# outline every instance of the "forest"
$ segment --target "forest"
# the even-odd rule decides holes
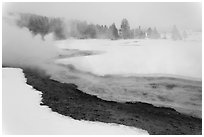
[[[75,20],[66,20],[63,18],[58,18],[42,16],[33,14],[22,13],[21,12],[20,17],[17,21],[17,25],[20,27],[25,27],[29,29],[32,33],[34,35],[40,34],[44,40],[44,36],[50,33],[53,33],[56,40],[60,40],[69,38],[84,39],[109,39],[113,40],[122,39],[142,39],[146,38],[153,39],[166,39],[166,34],[162,35],[158,32],[156,27],[153,28],[149,27],[148,29],[144,29],[140,26],[137,27],[139,28],[130,28],[130,26],[128,20],[124,18],[121,22],[120,28],[116,27],[115,23],[113,23],[109,26],[105,25],[93,24],[89,24],[85,21]],[[174,25],[172,30],[171,33],[172,33],[171,38],[174,40],[181,40],[182,36],[175,25]],[[187,36],[186,32],[183,32],[183,37],[187,37]]]

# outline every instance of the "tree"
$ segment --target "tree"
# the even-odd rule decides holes
[[[86,31],[86,29],[88,25],[86,21],[80,22],[82,21],[78,21],[77,26],[77,30],[76,30],[78,33],[78,37],[76,38],[84,39],[88,37],[85,35]]]
[[[147,36],[147,38],[151,38],[152,34],[152,30],[151,27],[149,27],[146,32]]]
[[[33,14],[22,14],[24,13],[20,14],[20,18],[17,22],[17,25],[21,27],[27,27],[32,33],[34,35],[40,34],[42,37],[43,39],[45,35],[49,33],[49,19],[47,17],[35,15]]]
[[[118,30],[115,25],[115,23],[113,23],[109,28],[109,38],[114,40],[119,38]]]
[[[135,29],[134,33],[134,37],[140,39],[144,39],[145,37],[145,33],[141,28],[141,26],[140,26],[136,29]]]
[[[86,37],[87,35],[87,38],[96,38],[97,37],[96,34],[96,28],[93,24],[89,24],[91,25],[88,25],[86,30],[85,33]]]
[[[123,39],[127,39],[130,38],[130,27],[127,19],[123,19],[121,23],[121,34]]]
[[[129,38],[133,39],[134,37],[134,29],[131,29],[130,32]]]
[[[56,39],[61,40],[61,39],[65,39],[66,37],[65,30],[65,26],[64,21],[60,18],[52,18],[51,17],[49,26],[50,32],[53,32]]]
[[[172,39],[175,40],[181,40],[182,38],[176,26],[177,25],[174,25],[172,31]]]
[[[50,33],[54,33],[56,39],[65,39],[66,37],[65,38],[64,27],[65,29],[64,22],[59,18],[50,18],[43,16],[33,14],[29,14],[22,13],[21,12],[19,20],[17,20],[17,25],[20,27],[24,27],[28,28],[30,32],[34,35],[40,34],[42,37],[43,40],[44,38],[44,36]]]

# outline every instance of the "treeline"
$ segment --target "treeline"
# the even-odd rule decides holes
[[[97,38],[106,39],[119,39],[118,29],[116,27],[114,23],[111,26],[107,27],[106,25],[99,25],[89,24],[86,22],[81,21],[77,20],[67,21],[62,18],[49,18],[45,16],[41,16],[33,14],[20,14],[20,17],[18,21],[17,19],[17,25],[20,27],[25,27],[29,29],[32,33],[34,35],[40,34],[43,39],[46,34],[53,33],[56,39],[65,39],[71,37],[81,39]]]
[[[36,15],[32,14],[20,14],[20,17],[17,21],[17,25],[20,27],[25,27],[29,29],[32,33],[34,35],[40,34],[44,40],[44,36],[50,33],[54,33],[56,39],[64,39],[66,38],[66,34],[64,30],[65,25],[62,19],[60,18],[50,18],[43,16]]]
[[[20,14],[20,17],[18,21],[17,19],[17,25],[20,27],[27,27],[32,33],[34,35],[40,34],[44,40],[44,36],[50,33],[53,33],[56,39],[60,40],[61,39],[66,39],[71,37],[79,39],[110,39],[114,40],[119,39],[135,39],[133,38],[141,39],[148,38],[153,39],[166,38],[166,36],[161,37],[161,34],[157,31],[156,26],[154,29],[150,28],[146,29],[141,29],[140,25],[139,27],[135,29],[131,29],[129,23],[127,19],[123,19],[122,21],[119,30],[116,26],[115,23],[109,26],[104,25],[92,24],[88,24],[87,22],[83,21],[76,20],[68,21],[62,18],[54,18],[43,16],[32,14]],[[177,29],[174,25],[173,32],[176,35],[172,35],[172,39],[176,39],[174,40],[180,39],[180,35]]]

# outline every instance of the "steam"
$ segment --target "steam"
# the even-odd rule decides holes
[[[51,59],[57,56],[58,52],[57,48],[54,45],[52,34],[47,35],[45,36],[45,40],[42,40],[41,36],[38,35],[34,36],[31,34],[27,28],[20,28],[15,25],[15,20],[19,17],[15,16],[6,15],[3,19],[2,25],[3,27],[2,32],[3,32],[2,36],[3,40],[2,45],[2,65],[4,66],[17,67],[33,67],[42,68],[44,69],[50,65],[51,65]]]

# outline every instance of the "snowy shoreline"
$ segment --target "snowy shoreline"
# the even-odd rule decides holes
[[[70,51],[74,48],[75,52],[70,52],[70,55],[64,54],[61,58],[69,57],[65,59],[57,59],[53,62],[65,66],[70,64],[74,66],[66,73],[58,71],[63,74],[58,76],[57,82],[56,81],[38,76],[35,72],[24,70],[27,79],[27,83],[42,92],[42,100],[41,105],[45,105],[50,107],[52,111],[80,120],[82,119],[90,121],[99,121],[107,123],[116,123],[136,127],[133,132],[132,127],[129,132],[121,130],[122,133],[113,131],[106,133],[109,134],[170,134],[201,134],[201,124],[202,118],[197,118],[175,111],[175,106],[184,104],[194,111],[198,111],[198,117],[200,117],[201,110],[200,93],[202,96],[202,90],[199,81],[191,83],[191,82],[170,78],[159,78],[154,75],[160,65],[165,66],[166,62],[156,62],[163,56],[167,58],[170,62],[166,68],[160,68],[166,72],[179,68],[178,74],[186,66],[191,68],[195,63],[198,67],[198,70],[192,69],[185,69],[187,70],[184,74],[194,75],[202,78],[200,75],[200,61],[195,59],[200,57],[199,53],[196,58],[187,62],[184,66],[180,66],[179,62],[188,60],[186,59],[187,53],[182,54],[181,59],[179,54],[185,46],[181,46],[176,54],[179,59],[178,62],[174,62],[177,58],[169,59],[174,54],[169,53],[167,56],[163,54],[153,59],[153,63],[157,64],[152,67],[148,67],[155,64],[148,63],[148,58],[145,58],[144,62],[139,60],[143,53],[142,47],[145,49],[150,46],[129,46],[130,49],[123,46],[117,46],[117,44],[121,44],[120,41],[114,42],[115,46],[106,41],[106,46],[101,45],[97,46],[92,41],[84,46],[84,41],[80,44],[77,40],[76,44],[71,45]],[[52,132],[45,128],[46,131],[41,131],[46,127],[41,127],[41,129],[36,129],[33,127],[26,131],[33,134],[37,134],[41,132],[52,134],[80,134],[74,131],[71,133],[62,129],[57,129]],[[71,90],[77,91],[77,96],[86,95],[88,98],[80,98],[85,101],[76,102],[75,96],[69,100],[63,97],[69,98],[70,93],[65,93],[65,87],[70,84],[65,83],[72,83]],[[151,77],[136,77],[131,74],[134,72],[143,75],[143,72],[150,72]],[[167,104],[162,107],[156,106],[155,99],[160,101],[160,103]],[[91,56],[92,52],[90,51],[101,51],[95,53],[105,53],[103,54]],[[131,55],[135,55],[137,53],[138,58],[132,62]],[[101,97],[95,95],[103,91],[107,92]],[[121,98],[125,100],[130,103],[118,103]],[[12,130],[16,133],[19,132],[19,134],[24,133],[23,128],[18,131]],[[194,56],[194,50],[192,53],[190,45],[189,51],[190,55]],[[117,79],[117,74],[118,72],[123,79]],[[40,101],[38,96],[38,102],[35,106],[39,107]],[[111,99],[105,99],[110,96],[115,98],[117,100]],[[116,91],[121,91],[122,94],[117,95]],[[22,71],[15,74],[19,75],[23,75]],[[87,92],[87,85],[92,86]],[[127,88],[132,93],[127,95]],[[164,96],[170,92],[171,92],[170,97]],[[70,109],[67,108],[67,104],[71,103]],[[95,104],[98,109],[91,109]],[[131,76],[125,77],[123,73],[127,76],[130,71]],[[101,133],[96,131],[96,134],[106,134],[105,132]],[[59,89],[63,93],[57,94]],[[144,100],[145,98],[150,99],[149,102]],[[12,104],[12,101],[3,104]],[[14,129],[17,124],[12,124]],[[120,49],[118,51],[114,49],[116,47]],[[185,100],[190,101],[188,105]],[[149,48],[155,51],[154,47]],[[156,53],[151,54],[152,58]],[[89,103],[94,103],[91,107]],[[16,113],[11,110],[11,114]],[[81,109],[85,106],[86,110]],[[36,132],[31,129],[39,130]],[[80,57],[74,57],[79,54]],[[167,68],[172,66],[176,68]],[[199,50],[200,46],[195,49]],[[174,49],[170,49],[172,52],[173,53]],[[106,47],[110,44],[110,48]],[[116,62],[116,60],[120,60],[120,62]],[[11,108],[17,105],[16,103]],[[102,110],[102,113],[97,110]],[[110,57],[105,55],[112,55]],[[113,64],[116,66],[109,66]],[[154,78],[157,79],[155,83]],[[159,96],[161,92],[163,95]],[[181,99],[182,95],[185,97]],[[136,103],[131,103],[129,102],[138,102]],[[85,49],[85,53],[82,51]],[[178,106],[182,108],[184,106]],[[21,123],[19,121],[15,123]],[[136,128],[138,128],[144,129],[142,130]],[[104,95],[109,95],[105,97]]]
[[[67,84],[63,84],[56,81],[46,79],[42,79],[37,75],[33,72],[29,72],[29,70],[24,70],[26,76],[29,84],[33,85],[35,89],[38,89],[43,92],[42,95],[42,104],[48,105],[52,110],[61,114],[70,116],[76,119],[84,119],[82,114],[84,113],[83,109],[77,108],[77,106],[80,107],[81,103],[85,105],[85,114],[88,113],[87,117],[89,122],[94,120],[89,116],[94,116],[98,122],[96,115],[96,111],[91,111],[97,106],[93,107],[93,105],[98,105],[102,107],[103,101],[106,108],[102,108],[104,114],[106,114],[109,110],[112,114],[111,115],[119,114],[122,119],[123,113],[126,113],[124,120],[119,122],[121,124],[127,123],[128,125],[132,124],[136,122],[137,127],[141,127],[139,128],[145,129],[151,134],[201,134],[201,129],[200,125],[201,119],[190,117],[179,113],[172,109],[168,108],[164,108],[156,107],[143,103],[138,103],[134,104],[130,103],[124,104],[124,108],[122,103],[116,103],[112,102],[106,101],[99,99],[99,100],[93,96],[89,95],[82,94],[82,100],[83,101],[79,100],[73,96],[73,101],[71,96],[67,96],[66,94],[73,95],[69,93],[64,94],[63,88],[62,86]],[[67,107],[61,104],[63,100],[66,101],[64,97],[70,98],[67,103],[71,103],[70,108],[67,114],[67,110],[62,107]],[[104,115],[104,120],[113,123],[116,120],[108,118]],[[58,102],[54,96],[59,95],[60,102],[59,107],[56,106]],[[114,105],[122,105],[121,107],[115,108]],[[43,82],[47,82],[46,86],[40,87],[45,83]],[[79,91],[75,92],[81,96]],[[74,108],[72,109],[72,103],[74,103]],[[163,119],[159,118],[162,114]],[[172,126],[177,124],[181,126]],[[112,113],[112,111],[117,111],[115,112],[117,113]],[[99,105],[101,101],[102,105]],[[89,103],[95,103],[92,105]],[[162,126],[164,123],[166,126]],[[190,128],[187,131],[186,128]],[[94,99],[93,102],[90,100]],[[48,90],[51,88],[53,90]],[[83,97],[84,95],[88,97]],[[108,106],[111,107],[112,108],[108,108]],[[117,112],[118,111],[123,111],[121,112]],[[43,90],[39,89],[43,88]],[[131,117],[133,118],[131,121]],[[57,84],[58,86],[54,85]],[[133,115],[140,115],[136,116]],[[182,127],[185,126],[185,128]],[[133,109],[138,109],[136,110]],[[130,112],[133,111],[135,112]],[[124,133],[127,134],[129,133]]]
[[[53,112],[46,106],[40,106],[41,98],[41,92],[36,90],[32,88],[32,86],[26,84],[26,80],[22,70],[18,68],[3,68],[3,85],[3,134],[36,134],[34,135],[43,134],[75,134],[79,135],[88,134],[119,134],[148,134],[147,131],[135,128],[125,126],[116,124],[107,124],[99,122],[95,122],[81,121],[75,120],[69,117],[66,117]]]

